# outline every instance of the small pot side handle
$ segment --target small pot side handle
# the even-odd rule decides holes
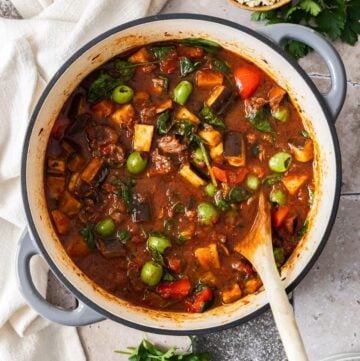
[[[264,27],[258,30],[261,33],[273,41],[281,46],[289,39],[297,40],[302,42],[314,49],[324,60],[327,65],[331,79],[331,88],[329,92],[322,95],[329,110],[335,122],[341,110],[345,100],[347,85],[346,72],[342,61],[338,53],[335,49],[325,38],[315,31],[309,28],[300,25],[290,24],[277,24]]]
[[[30,270],[30,261],[32,257],[39,254],[38,249],[31,237],[28,231],[25,231],[20,242],[17,257],[17,271],[20,288],[21,293],[34,310],[38,312],[40,315],[49,320],[56,323],[68,326],[81,326],[96,323],[106,318],[79,301],[78,302],[78,306],[72,310],[65,310],[48,303],[40,294],[35,287],[32,278]]]

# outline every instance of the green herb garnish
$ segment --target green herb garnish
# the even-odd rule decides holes
[[[225,123],[212,111],[210,107],[206,106],[204,106],[201,111],[200,114],[201,117],[204,121],[205,122],[216,127],[220,129],[225,129]]]
[[[83,227],[80,231],[80,233],[84,238],[87,244],[90,249],[94,249],[96,247],[96,243],[94,233],[94,225],[90,223],[87,223],[84,228]]]
[[[272,132],[272,128],[269,120],[268,119],[268,113],[265,109],[265,107],[263,107],[256,111],[257,112],[252,112],[246,116],[246,117],[253,126],[258,130],[262,132],[268,132],[266,133]]]
[[[267,176],[262,180],[262,184],[269,185],[271,186],[275,184],[280,181],[281,181],[282,178],[283,176],[284,175],[275,173]]]
[[[158,117],[156,125],[157,129],[157,133],[160,135],[164,135],[168,133],[172,126],[173,125],[170,117],[170,113],[167,111],[163,113]]]
[[[131,239],[131,235],[128,231],[124,230],[119,230],[116,232],[116,236],[122,244],[126,244],[127,241]]]
[[[202,48],[209,53],[213,53],[219,50],[221,47],[219,44],[211,40],[199,38],[185,38],[178,41],[181,43],[189,46]]]
[[[360,31],[360,4],[359,0],[301,0],[271,11],[265,12],[254,12],[251,17],[252,20],[257,21],[267,20],[266,24],[285,23],[293,23],[305,25],[310,28],[315,30],[326,36],[333,41],[339,39],[348,44],[353,45],[357,42]],[[284,46],[286,51],[291,55],[297,59],[301,58],[308,54],[312,49],[308,46],[301,42],[293,40],[288,40]]]
[[[226,74],[229,74],[231,70],[230,66],[225,62],[219,59],[213,59],[212,61],[212,65],[215,70],[222,72]]]
[[[182,57],[180,60],[180,72],[182,77],[184,77],[189,74],[198,69],[201,65],[201,61],[192,62],[189,58],[185,57]]]
[[[154,46],[156,47],[151,47],[150,50],[155,57],[156,59],[161,60],[167,57],[174,48],[175,47],[169,46]]]
[[[87,97],[89,103],[95,103],[95,102],[105,98],[109,98],[111,96],[113,89],[122,84],[123,84],[123,80],[112,77],[108,72],[102,72],[98,77],[90,86],[88,90]]]

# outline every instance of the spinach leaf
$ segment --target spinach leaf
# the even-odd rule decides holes
[[[126,244],[127,241],[131,239],[131,235],[128,231],[124,230],[119,230],[116,232],[116,236],[122,244]]]
[[[262,180],[262,184],[269,185],[271,186],[282,180],[283,175],[281,174],[274,173],[267,176]]]
[[[94,82],[90,86],[88,90],[87,97],[89,103],[94,103],[99,100],[110,97],[113,90],[115,88],[123,83],[121,80],[113,77],[107,72],[102,72]]]
[[[169,111],[167,111],[163,113],[157,118],[157,123],[156,125],[157,129],[157,133],[160,135],[164,135],[168,133],[172,126],[173,125],[171,120]]]
[[[297,234],[299,238],[302,238],[305,234],[306,233],[308,228],[309,222],[310,221],[306,220],[305,221],[303,225],[299,230]]]
[[[230,66],[225,62],[219,59],[213,59],[212,64],[213,68],[218,71],[222,72],[226,74],[229,74],[231,70]]]
[[[206,106],[204,106],[200,113],[200,115],[205,122],[216,127],[221,129],[225,129],[225,123],[212,111],[210,107]]]
[[[201,66],[201,61],[192,62],[188,57],[182,57],[180,60],[180,72],[182,77],[184,77],[197,69]]]
[[[247,114],[247,118],[254,127],[258,130],[262,132],[268,132],[268,133],[272,132],[272,128],[269,120],[268,119],[268,113],[264,108],[266,107],[262,107],[257,111],[248,115]]]
[[[96,246],[95,238],[94,233],[94,225],[90,223],[87,223],[84,228],[83,227],[80,231],[80,233],[84,238],[87,244],[90,249],[94,249]]]
[[[170,53],[174,48],[173,46],[154,46],[156,47],[151,47],[150,50],[155,57],[156,59],[161,60],[168,56]]]
[[[115,69],[119,74],[122,80],[125,82],[129,81],[134,75],[136,67],[131,63],[125,60],[116,60],[114,64]]]
[[[122,198],[129,211],[132,211],[133,207],[133,198],[132,189],[131,189],[133,185],[132,181],[129,181],[128,184],[125,183],[118,179],[117,179],[112,182],[112,184],[116,186],[117,190],[116,188],[115,194],[119,197]]]
[[[192,122],[187,120],[182,120],[184,121],[178,122],[176,123],[174,131],[175,134],[188,138],[190,138],[194,133],[196,129],[196,127]]]
[[[181,39],[179,42],[185,45],[202,48],[206,51],[210,53],[214,53],[220,49],[221,47],[219,44],[211,40],[200,38],[184,38],[186,39]]]

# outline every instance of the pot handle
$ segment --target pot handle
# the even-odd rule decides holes
[[[68,326],[80,326],[95,323],[106,318],[79,301],[77,303],[77,307],[72,310],[68,310],[62,309],[51,304],[43,298],[35,287],[32,278],[30,270],[30,261],[33,256],[41,254],[31,237],[28,231],[25,231],[20,242],[17,257],[17,271],[20,288],[21,293],[34,310],[47,319],[56,323]]]
[[[328,93],[322,94],[326,104],[335,122],[341,110],[345,100],[347,86],[346,73],[343,63],[338,53],[335,49],[325,38],[315,31],[304,26],[292,24],[277,24],[264,27],[257,30],[261,33],[273,41],[281,46],[289,39],[297,40],[302,42],[314,49],[324,60],[326,62],[331,78],[331,88]]]

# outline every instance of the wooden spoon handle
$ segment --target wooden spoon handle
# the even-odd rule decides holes
[[[272,311],[284,348],[289,361],[308,361],[304,345],[295,319],[294,312],[283,286],[273,258],[272,249],[269,251],[263,249],[267,247],[259,247],[254,260],[254,265],[262,280]],[[270,252],[270,254],[264,255]]]

